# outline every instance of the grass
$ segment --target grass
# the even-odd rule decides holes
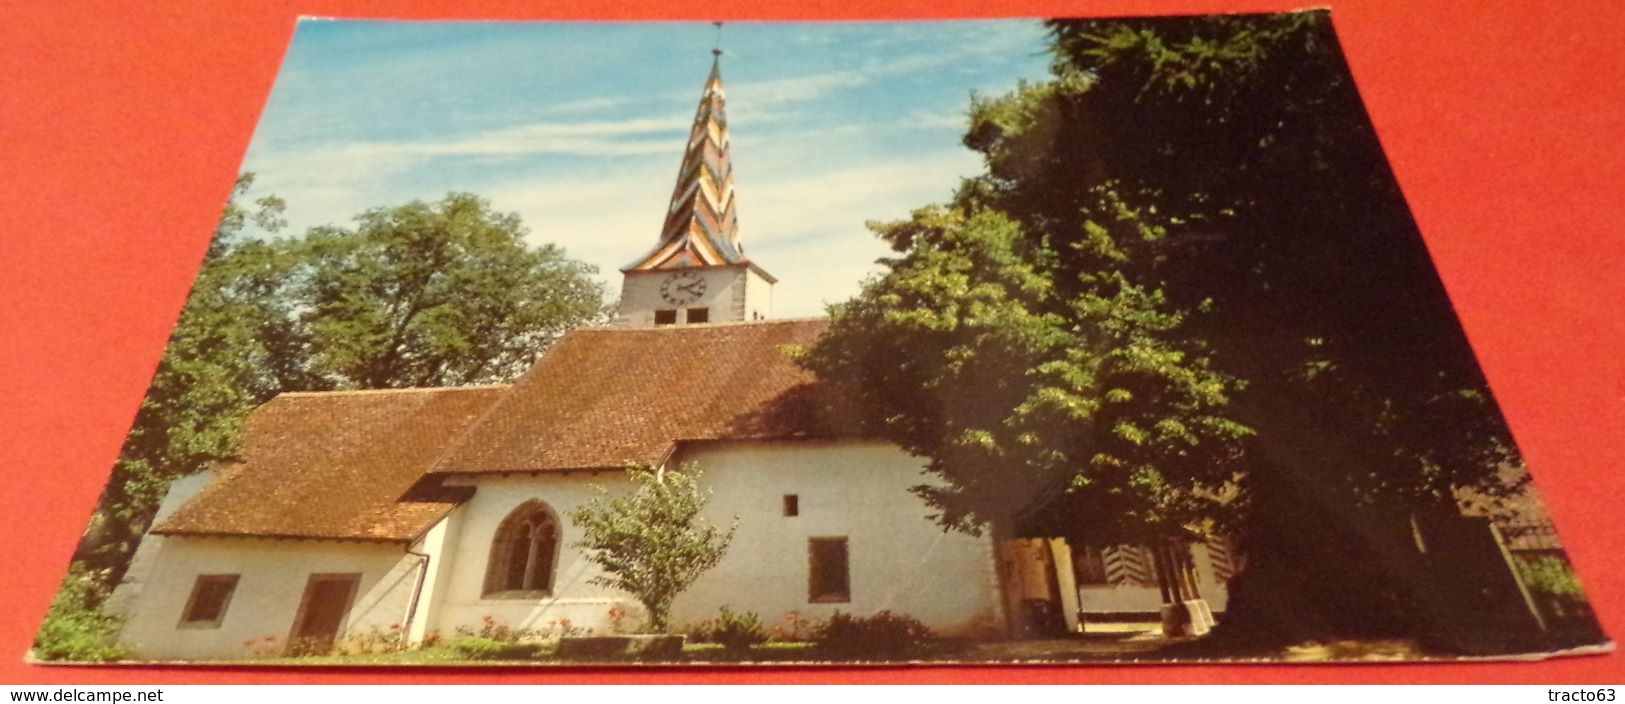
[[[523,659],[475,660],[447,644],[399,652],[293,657],[240,661],[233,664],[292,666],[353,666],[408,665],[451,667],[596,665],[611,664],[650,664],[654,665],[873,662],[1009,663],[1239,661],[1330,662],[1407,660],[1425,656],[1412,643],[1400,641],[1345,641],[1245,652],[1200,638],[1172,640],[1131,636],[1127,634],[1099,634],[1090,636],[1014,641],[970,641],[942,640],[913,652],[887,657],[833,657],[822,652],[815,644],[804,642],[773,642],[753,646],[747,651],[729,651],[719,644],[689,643],[676,658],[637,657],[585,660],[556,658],[551,647],[539,650],[536,657]]]
[[[529,661],[478,661],[467,658],[463,653],[445,645],[393,652],[268,658],[245,661],[245,664],[290,665],[457,665],[516,664]]]
[[[450,645],[442,644],[430,647],[393,652],[270,658],[241,662],[245,664],[265,665],[330,666],[375,665],[486,666],[495,665],[563,665],[596,662],[555,657],[552,647],[542,650],[536,658],[514,659],[474,660]],[[818,660],[812,643],[791,642],[787,643],[767,643],[752,647],[749,652],[730,652],[718,644],[686,644],[679,658],[623,658],[608,661],[615,662],[659,664],[781,662],[811,661]]]
[[[638,656],[598,659],[572,659],[557,657],[552,646],[540,650],[536,657],[520,659],[471,659],[465,653],[445,644],[424,648],[393,652],[267,658],[233,662],[233,664],[285,666],[372,666],[395,665],[450,666],[530,666],[628,664],[675,665],[858,662],[913,662],[940,659],[945,661],[996,660],[1001,658],[978,657],[970,642],[943,640],[909,653],[868,657],[834,656],[827,654],[811,642],[771,642],[753,646],[747,651],[730,651],[719,644],[703,643],[687,643],[678,657]]]

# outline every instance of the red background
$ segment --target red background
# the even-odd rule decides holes
[[[0,682],[1117,682],[1625,682],[1625,655],[1606,655],[1545,662],[1358,666],[1202,666],[659,670],[281,670],[39,667],[21,661],[98,495],[184,299],[299,15],[477,19],[805,19],[1157,14],[1298,9],[1309,0],[1092,0],[939,0],[927,8],[890,0],[718,0],[705,4],[664,0],[424,2],[368,0],[270,0],[252,3],[175,0],[148,2],[9,2],[0,29],[0,409],[0,604]],[[1625,148],[1625,4],[1603,0],[1540,3],[1472,0],[1334,0],[1334,21],[1372,117],[1459,312],[1605,625],[1616,637],[1625,633],[1625,556],[1610,545],[1625,535],[1618,503],[1625,498],[1625,310]]]

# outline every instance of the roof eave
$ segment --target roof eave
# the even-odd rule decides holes
[[[150,531],[150,534],[172,537],[242,539],[253,540],[355,542],[385,544],[411,544],[416,538],[369,536],[309,535],[278,533],[235,532],[213,531],[197,531],[182,529],[171,529],[159,528]]]

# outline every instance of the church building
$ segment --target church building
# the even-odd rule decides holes
[[[1067,546],[1063,541],[1005,540],[942,531],[909,488],[926,480],[923,460],[887,443],[857,435],[821,402],[816,379],[791,361],[785,350],[814,343],[827,324],[819,319],[775,320],[771,314],[776,277],[748,256],[737,218],[722,76],[715,62],[704,88],[657,242],[626,267],[615,323],[567,333],[512,385],[282,394],[250,413],[237,459],[175,483],[108,608],[127,617],[121,640],[143,659],[231,659],[279,654],[294,642],[323,646],[360,634],[401,632],[412,643],[492,623],[539,630],[562,624],[608,634],[618,613],[642,610],[632,595],[588,583],[598,570],[575,545],[583,536],[566,516],[604,488],[630,491],[626,466],[699,467],[712,497],[705,514],[713,524],[739,526],[722,561],[675,601],[674,628],[715,617],[723,605],[777,623],[788,613],[811,619],[888,610],[917,618],[939,634],[997,638],[1041,631],[1046,613],[1057,630],[1076,630],[1094,614],[1156,614],[1168,594],[1157,587],[1154,551],[1134,546]],[[1188,589],[1220,609],[1229,563],[1218,543],[1196,547],[1184,573]]]

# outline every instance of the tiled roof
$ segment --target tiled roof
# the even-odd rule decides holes
[[[818,438],[854,435],[809,373],[796,366],[786,353],[788,347],[811,344],[826,327],[825,320],[795,320],[656,328],[602,328],[575,330],[560,340],[514,386],[284,394],[257,408],[248,417],[239,459],[152,531],[158,534],[411,542],[467,497],[438,487],[443,475],[620,468],[630,463],[659,464],[683,441]]]
[[[228,465],[207,487],[154,529],[159,534],[344,539],[408,542],[418,537],[455,505],[457,496],[406,495],[437,457],[508,389],[491,387],[283,394],[256,409],[248,417],[238,461]]]
[[[618,468],[630,463],[658,464],[682,441],[828,437],[852,434],[836,415],[819,410],[829,407],[811,374],[795,365],[785,353],[786,346],[809,345],[826,329],[826,320],[793,320],[676,327],[582,329],[567,334],[434,465],[433,473],[464,474]]]

